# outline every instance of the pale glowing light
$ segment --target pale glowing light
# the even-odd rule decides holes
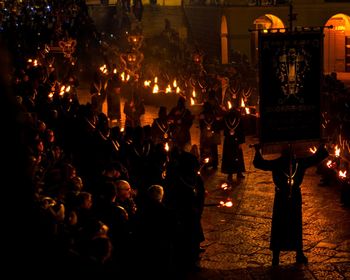
[[[105,74],[107,73],[107,67],[105,64],[103,65],[99,68],[102,73]]]
[[[124,127],[122,127],[121,129],[120,127],[120,132],[124,132]]]
[[[176,93],[179,94],[181,90],[180,89],[178,86],[176,89]]]
[[[127,74],[126,79],[126,81],[129,81],[130,80],[130,76],[131,75]]]
[[[65,92],[65,86],[62,86],[60,90],[60,94],[59,92],[60,96],[63,96]]]
[[[309,151],[314,154],[316,153],[317,149],[314,145],[313,147],[309,148]]]
[[[227,104],[228,104],[228,109],[231,109],[232,108],[232,104],[229,100]]]
[[[122,81],[125,81],[125,72],[122,72],[120,76],[121,76]]]
[[[225,201],[220,201],[220,205],[223,207],[225,207],[229,208],[233,206],[233,202],[231,201],[223,202]]]
[[[345,31],[346,30],[345,26],[341,25],[337,25],[339,26],[335,26],[335,30],[338,31]]]
[[[333,164],[334,163],[330,160],[328,160],[326,164],[328,168],[332,168]]]
[[[205,158],[204,161],[204,163],[207,163],[205,164],[209,163],[210,159],[211,158]]]
[[[114,69],[113,72],[113,74],[117,74],[117,69]]]
[[[52,93],[51,91],[48,96],[51,100],[52,99],[54,95],[53,91]]]
[[[32,63],[34,61],[32,59],[28,59],[28,63]]]
[[[242,97],[241,102],[241,107],[244,108],[245,108],[245,103]]]
[[[176,79],[174,79],[173,84],[173,88],[177,88],[177,83]]]
[[[191,106],[195,105],[195,102],[193,98],[191,97],[190,101],[191,99]]]
[[[171,84],[169,84],[166,89],[165,92],[167,93],[171,93],[172,89],[170,85]]]
[[[338,174],[340,178],[346,178],[347,176],[347,171],[346,170],[344,171],[340,170]]]
[[[145,80],[144,83],[145,88],[146,87],[150,87],[151,83],[151,81],[149,80]]]
[[[250,108],[246,107],[245,106],[245,111],[248,116],[250,113]]]
[[[157,84],[158,82],[158,77],[155,77],[154,79],[154,83]]]
[[[157,84],[155,84],[153,88],[153,89],[152,93],[155,94],[159,92],[159,88]]]
[[[337,144],[334,149],[335,149],[335,156],[338,157],[340,156],[341,148],[340,150],[340,146],[339,148]]]
[[[35,59],[33,63],[34,68],[35,67],[38,66],[38,61]]]
[[[165,151],[168,152],[169,150],[169,145],[167,141],[164,146]]]
[[[263,29],[263,33],[268,33],[268,30],[267,29]]]
[[[70,91],[71,87],[69,86],[65,89],[65,92],[69,93],[68,92]]]

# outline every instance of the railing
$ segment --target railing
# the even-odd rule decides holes
[[[186,5],[208,6],[250,6],[254,7],[259,6],[285,6],[289,4],[291,0],[183,0],[183,4]]]

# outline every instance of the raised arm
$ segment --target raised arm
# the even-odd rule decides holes
[[[274,169],[275,161],[276,160],[266,160],[262,157],[259,146],[255,146],[255,151],[256,149],[255,156],[253,162],[254,167],[265,171],[271,171]]]

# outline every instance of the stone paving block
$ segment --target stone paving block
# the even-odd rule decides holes
[[[323,248],[331,249],[335,249],[337,246],[337,244],[325,242],[321,242],[317,244],[316,247]]]

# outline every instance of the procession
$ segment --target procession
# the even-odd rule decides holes
[[[229,63],[220,63],[199,45],[183,37],[166,19],[161,33],[151,37],[144,22],[148,11],[157,11],[159,4],[152,2],[145,9],[142,1],[119,1],[114,5],[104,3],[94,4],[113,9],[113,28],[107,31],[94,23],[91,6],[82,0],[52,1],[48,0],[28,1],[0,1],[0,61],[4,142],[2,175],[4,184],[5,225],[10,229],[4,243],[10,240],[11,248],[4,253],[10,268],[12,263],[40,279],[47,277],[47,272],[63,277],[113,276],[119,279],[240,279],[249,274],[250,279],[323,279],[323,271],[347,279],[350,275],[350,210],[350,141],[349,118],[350,86],[347,80],[341,80],[336,72],[325,73],[321,62],[325,28],[294,29],[292,16],[291,27],[281,30],[255,30],[259,40],[259,62],[255,65],[243,52],[231,51]],[[276,6],[278,1],[267,2],[266,7]],[[333,268],[320,268],[327,263]],[[204,3],[189,3],[195,7]],[[251,7],[256,1],[248,1]]]

